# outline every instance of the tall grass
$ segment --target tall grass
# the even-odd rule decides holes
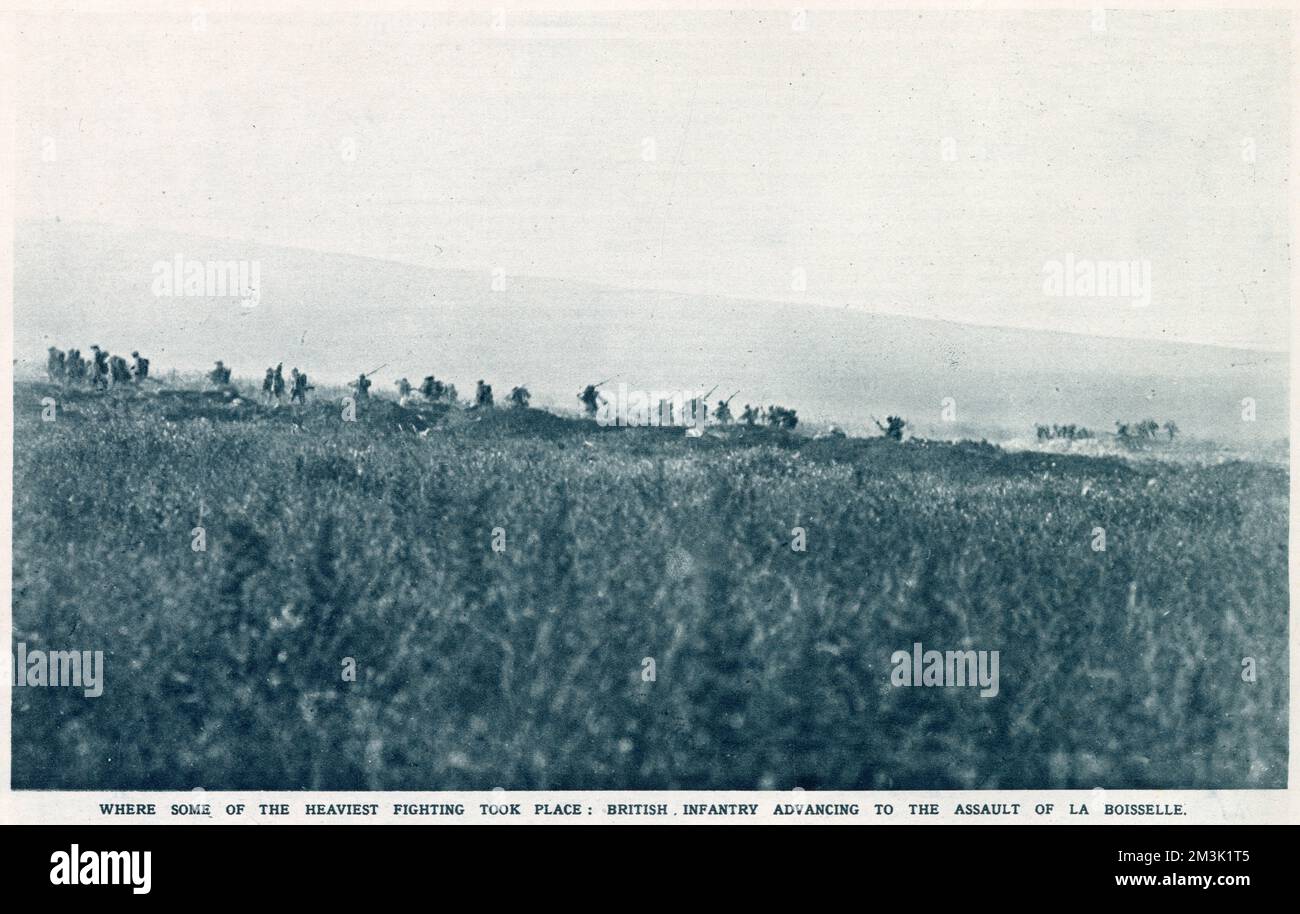
[[[16,393],[14,516],[14,638],[33,648],[105,650],[107,672],[102,698],[62,688],[13,691],[13,775],[15,788],[801,788],[1276,787],[1285,784],[1287,701],[1287,474],[1246,462],[1199,468],[1101,458],[1005,453],[988,445],[809,439],[766,428],[689,441],[671,430],[605,429],[532,411],[415,411],[375,402],[348,423],[326,402],[296,412],[183,397],[92,397],[21,384]],[[1001,691],[994,699],[960,688],[891,688],[889,656],[917,640],[928,648],[1000,650]],[[39,398],[47,393],[62,401],[56,422],[41,422]],[[807,552],[792,551],[793,527],[805,528]],[[205,528],[207,551],[192,551],[192,528]],[[1256,660],[1258,681],[1242,680],[1244,657]],[[1106,552],[1090,548],[1097,526],[1106,528]],[[345,657],[356,661],[356,682],[343,680]],[[492,550],[494,527],[504,530],[505,551]]]

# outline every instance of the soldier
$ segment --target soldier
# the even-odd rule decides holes
[[[695,424],[700,425],[707,424],[709,412],[706,398],[696,398],[691,401],[691,409]]]
[[[368,392],[372,383],[363,372],[357,380],[349,386],[356,390],[356,400],[367,400],[369,396]]]
[[[399,379],[395,382],[398,392],[399,402],[405,405],[412,392],[412,384],[404,377]]]
[[[717,422],[724,425],[730,424],[734,419],[730,411],[729,404],[736,394],[734,393],[724,400],[719,400],[715,412],[715,417]]]
[[[231,373],[230,369],[224,366],[223,361],[219,360],[215,363],[214,369],[208,375],[209,380],[220,387],[229,384]]]
[[[742,420],[746,425],[751,426],[755,425],[758,419],[758,410],[749,404],[745,404],[742,414]]]
[[[598,385],[588,384],[577,397],[583,403],[586,414],[590,417],[594,417],[597,412],[599,402],[602,398],[597,389]]]
[[[97,344],[92,345],[93,357],[91,383],[95,389],[107,389],[109,372],[108,359],[108,353],[100,348]]]
[[[269,403],[273,395],[275,379],[275,369],[268,367],[262,385],[262,395],[264,402]]]
[[[66,355],[55,347],[48,347],[47,366],[47,371],[48,379],[52,382],[60,382],[64,379],[66,371]]]
[[[419,389],[421,394],[428,400],[435,401],[441,398],[443,391],[443,384],[437,380],[434,376],[431,375],[424,378]]]
[[[485,383],[481,379],[476,382],[475,407],[488,408],[493,407],[494,403],[491,385]]]
[[[108,378],[108,387],[116,386],[120,382],[119,365],[120,357],[110,354],[107,356]]]
[[[69,349],[66,361],[66,376],[69,383],[79,383],[85,380],[86,368],[85,362],[81,357],[79,349]]]
[[[517,408],[528,408],[531,395],[526,386],[521,385],[513,388],[510,393],[508,398],[512,405]]]
[[[873,416],[873,420],[877,426],[884,432],[886,437],[900,443],[903,437],[903,432],[906,422],[902,418],[895,416],[887,416],[887,425],[883,425]]]
[[[274,398],[277,404],[282,403],[286,387],[282,371],[282,363],[278,363],[274,371],[273,378],[273,390]]]
[[[770,405],[767,410],[767,422],[770,426],[793,430],[798,424],[797,414],[795,410],[785,407],[774,405]]]
[[[138,353],[138,351],[132,351],[133,362],[131,367],[133,379],[137,383],[147,379],[149,370],[149,360]]]
[[[707,424],[708,414],[707,399],[719,385],[715,385],[710,390],[701,396],[693,398],[686,403],[688,411],[683,420],[685,424],[699,426]]]
[[[305,372],[300,372],[296,367],[292,371],[291,404],[296,402],[305,405],[306,399],[307,391],[315,388],[308,383],[308,377]]]

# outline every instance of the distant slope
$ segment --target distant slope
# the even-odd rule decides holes
[[[736,403],[785,403],[807,418],[837,421],[853,432],[869,427],[871,414],[901,413],[923,434],[1003,439],[1032,433],[1032,422],[1074,422],[1109,431],[1116,419],[1175,418],[1186,434],[1245,442],[1286,436],[1286,354],[983,327],[822,307],[613,289],[576,282],[509,276],[504,291],[493,291],[490,273],[438,270],[358,257],[96,226],[43,222],[16,226],[15,331],[17,357],[39,367],[46,345],[101,345],[116,351],[144,350],[158,369],[200,369],[221,357],[240,374],[254,377],[276,361],[303,368],[320,380],[339,381],[387,361],[377,384],[435,373],[467,391],[482,377],[503,394],[512,384],[528,382],[538,404],[574,408],[579,385],[611,376],[636,388],[673,388],[720,383],[719,395],[740,389]],[[257,260],[261,270],[261,304],[244,310],[235,298],[157,297],[152,292],[154,262],[171,261],[178,252],[187,260]],[[1256,399],[1258,422],[1241,421],[1242,398]],[[956,401],[956,423],[940,422],[944,397]]]

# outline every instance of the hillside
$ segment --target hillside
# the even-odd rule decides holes
[[[580,385],[608,377],[642,388],[712,387],[741,391],[737,402],[788,404],[805,418],[837,422],[852,431],[870,427],[869,416],[900,413],[927,436],[1008,440],[1030,433],[1034,422],[1071,422],[1109,431],[1117,419],[1176,419],[1185,434],[1236,443],[1271,442],[1286,436],[1287,357],[1283,354],[971,326],[837,308],[614,289],[573,282],[510,275],[503,291],[492,291],[492,271],[437,270],[356,257],[81,225],[28,222],[16,232],[15,333],[20,369],[39,370],[46,346],[102,344],[116,352],[139,348],[151,355],[156,370],[206,368],[218,357],[249,378],[280,361],[336,383],[384,362],[383,386],[404,375],[414,380],[433,372],[467,390],[481,377],[503,390],[527,382],[540,404],[571,410]],[[262,275],[259,306],[242,309],[236,299],[158,298],[151,292],[154,262],[172,260],[177,252],[191,260],[257,260]],[[1241,422],[1241,398],[1256,399],[1258,422]],[[949,396],[957,402],[956,423],[940,422],[941,403]]]
[[[331,401],[280,411],[196,392],[97,394],[19,383],[15,424],[13,640],[106,651],[104,695],[90,701],[67,689],[15,689],[12,757],[15,788],[112,789],[1013,788],[1280,788],[1287,773],[1287,472],[1240,461],[1205,468],[1118,459],[1007,452],[987,444],[809,438],[761,428],[690,440],[674,429],[609,429],[536,411],[404,410],[393,402],[366,404],[350,423]],[[921,641],[930,649],[1000,651],[999,694],[984,699],[972,688],[891,688],[890,655]],[[43,396],[58,401],[54,422],[40,421]],[[1259,672],[1243,679],[1243,657]],[[350,659],[357,681],[340,677]]]

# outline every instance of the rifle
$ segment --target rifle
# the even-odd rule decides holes
[[[724,404],[729,406],[729,404],[734,397],[740,392],[738,390],[732,394],[722,401]]]
[[[715,384],[708,392],[704,394],[701,400],[707,402],[708,397],[717,389],[720,384]]]
[[[385,362],[376,368],[368,372],[364,372],[365,376],[369,377],[373,375],[387,366],[390,362]]]
[[[595,384],[587,386],[594,390],[614,379],[613,376]],[[578,399],[582,400],[586,392],[587,388],[585,387],[577,395]]]

